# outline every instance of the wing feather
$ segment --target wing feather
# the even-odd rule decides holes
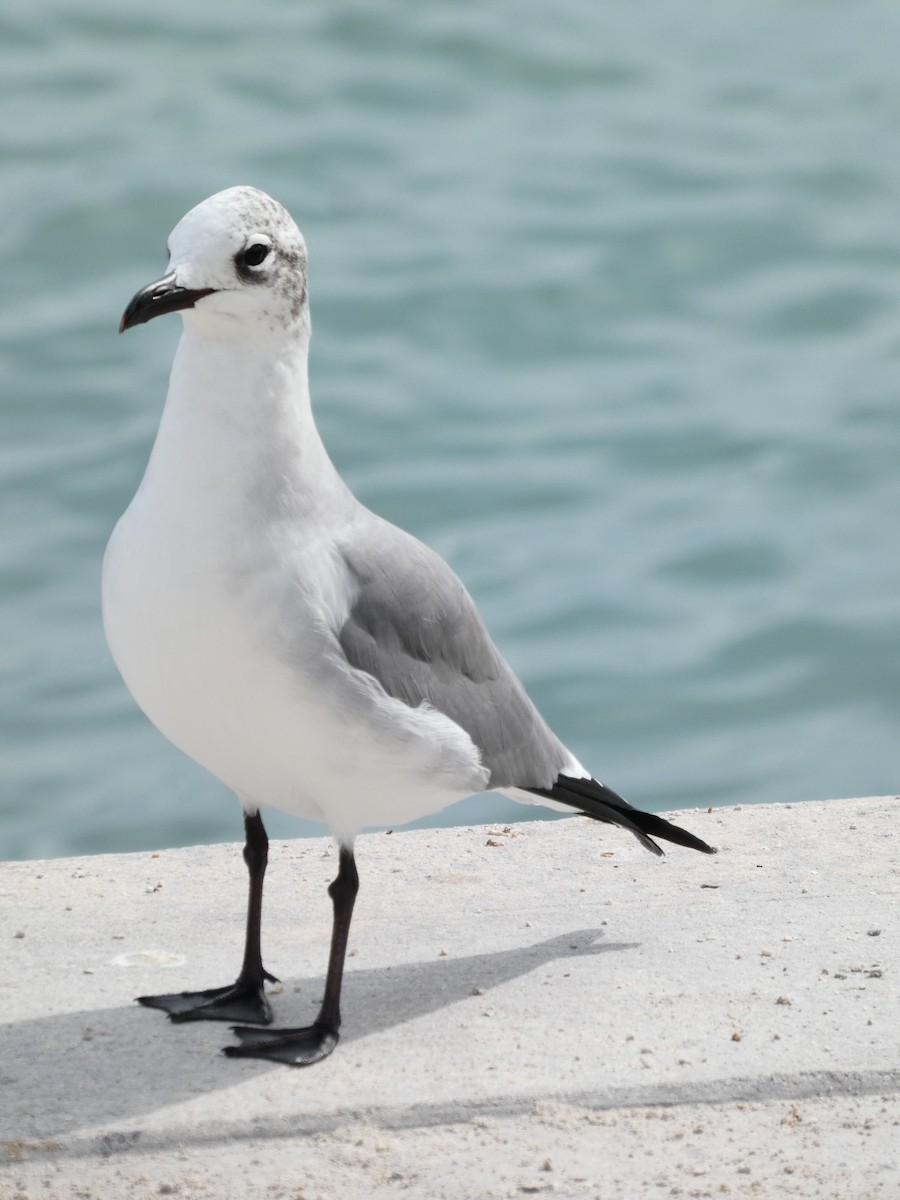
[[[350,666],[374,677],[387,694],[414,707],[429,704],[463,728],[475,743],[490,774],[490,787],[550,787],[571,757],[551,731],[492,642],[472,600],[460,580],[440,557],[405,532],[378,520],[377,537],[358,538],[340,548],[351,582],[352,598],[347,617],[337,636]]]

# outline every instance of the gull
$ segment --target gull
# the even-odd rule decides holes
[[[322,1060],[338,1044],[344,958],[358,885],[353,842],[363,827],[403,824],[489,789],[628,829],[648,850],[662,855],[654,837],[712,854],[706,842],[655,814],[639,811],[593,777],[550,729],[494,645],[468,592],[447,564],[425,545],[364,507],[339,476],[313,423],[308,386],[310,327],[306,242],[286,209],[262,191],[242,185],[217,193],[188,212],[169,236],[167,273],[135,294],[121,320],[120,333],[166,313],[180,312],[183,324],[158,433],[138,491],[111,533],[102,568],[103,625],[113,658],[136,703],[166,737],[235,791],[243,809],[249,892],[244,958],[235,983],[198,991],[138,998],[176,1021],[231,1020],[238,1041],[224,1053],[303,1066]],[[277,981],[263,967],[260,929],[268,840],[259,809],[265,805],[326,824],[338,845],[339,868],[328,890],[333,903],[333,929],[323,1002],[311,1027],[266,1030],[273,1018],[264,983]]]

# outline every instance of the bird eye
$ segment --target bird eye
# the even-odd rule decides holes
[[[243,253],[242,257],[244,266],[255,267],[260,266],[267,257],[271,248],[267,243],[260,242],[249,245]]]

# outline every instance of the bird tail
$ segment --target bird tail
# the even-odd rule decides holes
[[[560,774],[551,788],[528,788],[529,793],[572,807],[592,819],[622,827],[630,831],[645,848],[658,855],[664,854],[651,835],[666,841],[710,854],[716,853],[716,849],[694,835],[658,815],[637,810],[609,788],[592,778],[579,778]]]

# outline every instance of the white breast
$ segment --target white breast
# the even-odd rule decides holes
[[[110,538],[103,570],[103,615],[110,650],[130,691],[146,715],[172,742],[234,789],[247,807],[271,805],[300,816],[324,820],[338,837],[350,838],[364,825],[402,823],[438,809],[486,786],[486,775],[471,739],[456,724],[430,708],[413,709],[387,696],[373,678],[349,668],[335,635],[348,603],[346,572],[329,538],[288,520],[279,525],[254,523],[254,499],[230,489],[227,502],[198,489],[189,497],[160,492],[158,471],[147,478]]]

